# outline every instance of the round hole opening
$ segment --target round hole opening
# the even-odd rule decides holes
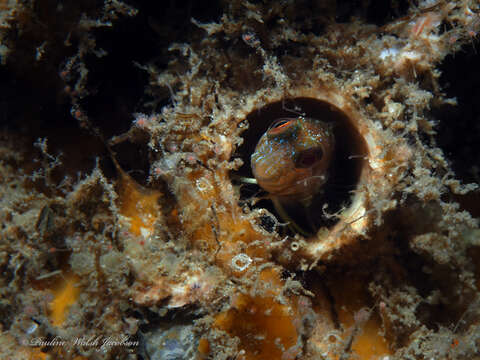
[[[338,216],[328,216],[351,206],[353,192],[358,185],[367,153],[366,143],[356,128],[354,121],[338,108],[327,102],[311,98],[295,98],[271,103],[250,113],[247,117],[249,128],[243,133],[244,143],[238,148],[237,153],[242,159],[244,163],[242,167],[232,175],[232,180],[240,186],[240,200],[257,208],[265,208],[275,215],[279,223],[294,222],[302,231],[295,230],[293,226],[284,226],[286,232],[292,235],[296,233],[313,234],[323,227],[330,228],[338,222]],[[246,182],[238,179],[253,178],[250,158],[263,134],[279,119],[296,117],[301,115],[331,124],[335,140],[335,147],[334,154],[327,173],[327,181],[319,192],[312,198],[309,206],[293,201],[282,203],[284,214],[280,213],[271,200],[272,196],[257,185]],[[274,222],[261,220],[261,225],[268,231],[273,231]],[[260,199],[252,203],[251,199]]]

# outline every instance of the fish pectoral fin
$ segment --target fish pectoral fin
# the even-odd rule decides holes
[[[308,237],[314,235],[310,233],[301,228],[288,214],[281,202],[278,198],[273,197],[272,200],[274,206],[279,215],[282,219],[283,221],[287,222],[291,230],[303,236]]]
[[[232,179],[233,179],[240,182],[247,184],[253,184],[257,185],[258,184],[256,179],[254,178],[246,177],[237,175],[233,174],[235,175],[232,175]]]

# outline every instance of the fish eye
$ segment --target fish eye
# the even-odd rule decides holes
[[[295,166],[298,168],[308,168],[312,166],[323,158],[324,153],[321,147],[315,147],[317,148],[313,148],[302,151],[298,156],[295,162]]]
[[[288,118],[282,118],[273,122],[271,126],[269,127],[268,132],[268,133],[272,135],[279,134],[292,127],[295,123],[296,119]]]

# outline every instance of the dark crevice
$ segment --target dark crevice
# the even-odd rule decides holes
[[[336,3],[336,22],[341,23],[350,22],[354,17],[364,19],[367,23],[374,24],[378,26],[382,26],[390,22],[395,19],[406,15],[410,5],[409,0],[393,0],[389,1],[383,0],[356,0],[354,1],[344,2],[340,1]]]
[[[478,100],[480,96],[480,70],[478,66],[480,62],[480,53],[474,50],[479,48],[480,44],[478,40],[470,45],[464,47],[460,52],[447,56],[440,67],[441,73],[440,84],[446,92],[447,97],[456,97],[458,106],[445,105],[436,110],[434,114],[439,121],[437,132],[438,144],[449,160],[457,178],[467,183],[471,182],[480,183],[480,159],[478,155],[478,147],[480,143],[480,104]]]

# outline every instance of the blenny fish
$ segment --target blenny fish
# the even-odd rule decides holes
[[[289,222],[298,232],[305,233],[288,215],[284,208],[284,204],[298,203],[308,210],[312,198],[319,193],[328,179],[328,170],[334,154],[335,142],[332,125],[317,119],[301,116],[290,118],[282,118],[275,120],[259,140],[251,157],[251,168],[257,183],[261,188],[268,192],[278,213],[284,220]]]

